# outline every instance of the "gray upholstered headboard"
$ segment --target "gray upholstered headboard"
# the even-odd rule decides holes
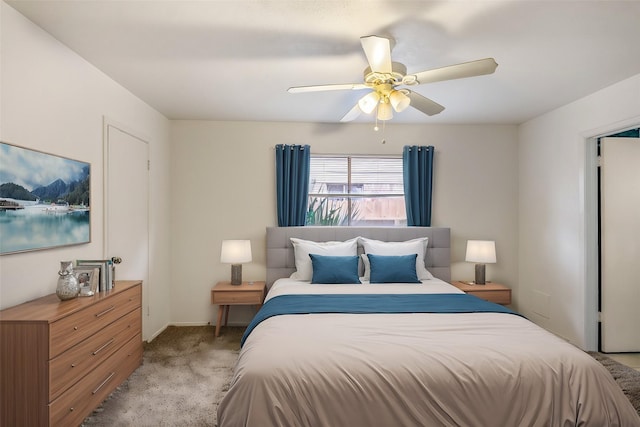
[[[425,264],[428,270],[436,277],[450,283],[450,229],[434,227],[328,227],[324,226],[312,227],[304,227],[267,227],[266,280],[268,288],[277,279],[290,276],[295,270],[295,264],[294,249],[289,238],[293,237],[320,242],[325,241],[344,241],[359,236],[384,241],[403,241],[421,237],[429,237],[428,246],[425,256]],[[360,253],[363,248],[359,247]]]

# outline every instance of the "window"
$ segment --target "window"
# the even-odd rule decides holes
[[[403,180],[403,163],[401,157],[345,156],[312,155],[310,160],[309,201],[306,221],[307,225],[389,226],[398,225],[406,225],[406,217]]]

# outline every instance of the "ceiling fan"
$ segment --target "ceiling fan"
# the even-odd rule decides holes
[[[356,90],[371,89],[369,93],[360,99],[354,107],[342,117],[341,122],[351,121],[357,117],[363,112],[367,114],[375,113],[378,120],[390,120],[393,116],[393,111],[400,112],[411,106],[429,116],[437,114],[443,111],[445,107],[421,95],[406,88],[399,88],[399,86],[413,86],[428,83],[484,75],[493,73],[498,65],[493,58],[488,58],[419,72],[407,75],[405,65],[391,60],[392,39],[384,37],[372,35],[359,38],[369,65],[364,71],[364,83],[336,84],[290,87],[287,92],[294,93],[340,90]]]

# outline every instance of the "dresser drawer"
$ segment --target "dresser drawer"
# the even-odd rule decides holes
[[[87,374],[96,366],[112,354],[134,336],[141,334],[141,308],[137,308],[125,316],[115,321],[102,330],[68,350],[49,362],[49,378],[50,382],[49,401],[53,400],[65,390]]]
[[[112,390],[123,381],[140,365],[142,358],[142,348],[141,335],[138,334],[100,365],[49,405],[49,420],[51,426],[75,426],[80,425],[84,418],[109,395]]]
[[[95,334],[120,317],[141,306],[141,286],[134,287],[105,299],[55,322],[50,325],[50,353],[49,358],[54,358],[77,343]]]

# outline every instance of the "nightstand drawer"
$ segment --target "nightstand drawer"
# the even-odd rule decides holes
[[[212,304],[225,305],[230,305],[239,304],[243,305],[250,304],[255,304],[257,305],[262,304],[263,296],[263,289],[253,291],[234,291],[214,292],[212,295]]]
[[[454,281],[451,284],[466,293],[491,302],[504,305],[511,305],[511,289],[504,285],[493,282],[488,282],[483,285],[476,285],[468,282]]]
[[[511,294],[510,290],[500,290],[496,291],[468,291],[467,293],[475,296],[482,299],[499,304],[507,305],[511,303]]]

